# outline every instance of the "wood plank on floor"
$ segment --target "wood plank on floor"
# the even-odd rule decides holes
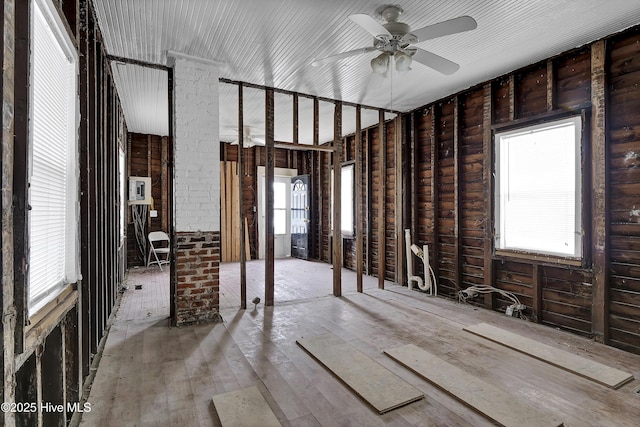
[[[450,364],[413,344],[410,344],[383,352],[407,368],[469,406],[501,425],[519,427],[558,426],[564,425],[561,421],[552,415],[542,412],[537,409],[522,402],[506,392],[487,383]]]
[[[603,385],[615,389],[633,379],[633,375],[597,362],[547,345],[539,342],[485,323],[481,323],[462,328],[466,331],[525,354]]]
[[[258,388],[255,385],[250,387],[213,396],[213,402],[222,426],[225,427],[233,426],[260,427],[281,427],[280,423]]]
[[[424,394],[375,361],[365,354],[333,334],[328,333],[310,337],[300,338],[296,342],[312,356],[333,373],[359,396],[367,402],[381,414],[423,398]]]

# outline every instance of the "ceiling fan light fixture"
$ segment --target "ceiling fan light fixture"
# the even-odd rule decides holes
[[[389,64],[389,56],[390,56],[388,52],[383,52],[378,56],[371,60],[371,67],[374,72],[383,75],[387,72]]]
[[[396,70],[400,73],[404,73],[409,72],[412,61],[412,59],[410,55],[406,53],[401,51],[396,51],[394,57]]]

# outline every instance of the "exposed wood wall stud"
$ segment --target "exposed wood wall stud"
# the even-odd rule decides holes
[[[552,111],[555,109],[556,99],[555,88],[556,84],[555,80],[555,74],[554,63],[552,59],[547,60],[547,111]]]
[[[395,259],[396,263],[395,270],[395,283],[401,286],[404,282],[404,266],[405,258],[403,213],[404,201],[406,192],[404,186],[404,142],[405,144],[403,114],[396,115],[395,140],[395,185],[394,189],[395,197]]]
[[[592,326],[594,337],[599,342],[608,343],[609,299],[609,241],[608,236],[609,212],[607,200],[607,157],[606,134],[607,129],[606,114],[606,76],[605,72],[606,56],[606,43],[603,39],[594,43],[591,48],[591,98],[592,108],[591,143],[592,168],[591,172],[592,180],[592,232],[591,236],[592,242],[593,279]]]
[[[361,117],[361,107],[357,105],[356,110],[355,150],[355,201],[356,249],[356,284],[357,292],[363,292],[363,236],[364,228],[363,223],[362,200],[363,196],[362,161],[362,140]]]
[[[240,271],[241,309],[246,309],[247,303],[246,257],[246,246],[245,235],[247,232],[245,225],[244,196],[243,198],[245,172],[244,147],[244,132],[238,131],[238,161],[237,168],[238,178],[239,210],[240,216],[239,220],[240,232]],[[243,84],[238,84],[238,129],[244,129],[243,110]]]
[[[384,284],[386,268],[386,250],[385,227],[385,215],[386,181],[385,177],[386,171],[386,147],[385,114],[384,110],[379,110],[379,120],[378,127],[379,143],[379,177],[380,181],[379,186],[378,213],[378,289],[384,289]]]
[[[265,121],[266,129],[265,142],[266,148],[265,189],[265,228],[266,243],[265,252],[265,305],[270,306],[274,305],[274,220],[273,214],[274,200],[274,192],[273,188],[274,178],[275,159],[274,142],[274,91],[268,88],[265,92],[266,101],[265,104]]]
[[[430,252],[429,257],[437,283],[439,280],[439,270],[438,266],[439,252],[439,205],[439,154],[437,137],[436,132],[436,122],[437,110],[434,104],[431,107],[431,135],[430,142],[431,164],[431,195],[433,214],[433,243],[429,250]]]
[[[493,92],[491,83],[484,84],[483,105],[483,182],[484,200],[483,215],[484,219],[483,236],[484,259],[483,264],[483,284],[489,286],[494,286],[494,265],[492,257],[493,245],[493,187],[493,155],[493,140],[491,127],[493,120]],[[495,303],[495,297],[493,293],[484,294],[484,304],[486,308],[493,310]]]
[[[341,276],[342,266],[342,245],[341,218],[341,174],[342,152],[342,103],[338,101],[335,103],[334,118],[334,138],[333,143],[334,147],[333,158],[334,185],[333,192],[333,256],[333,296],[341,296],[342,292]]]
[[[461,141],[460,132],[460,116],[461,112],[460,103],[460,99],[457,95],[454,99],[453,126],[453,139],[454,155],[453,159],[454,163],[453,167],[454,169],[454,241],[455,283],[454,285],[455,295],[457,295],[462,283],[462,261],[461,252],[460,211],[460,169],[461,171],[460,162],[461,153],[460,146]]]

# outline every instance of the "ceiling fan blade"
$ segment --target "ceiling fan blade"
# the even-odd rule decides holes
[[[477,23],[471,16],[462,16],[418,29],[406,35],[402,38],[401,43],[415,43],[433,39],[443,36],[450,35],[471,30],[477,28]],[[411,35],[415,36],[418,41],[412,40]]]
[[[366,14],[354,14],[349,16],[352,21],[359,25],[367,31],[377,39],[388,39],[393,38],[391,34],[385,27],[370,16]]]
[[[413,60],[433,69],[443,74],[448,75],[455,73],[460,67],[457,63],[453,62],[433,53],[416,47],[416,51],[412,58]]]
[[[324,58],[315,60],[310,64],[313,66],[318,66],[323,65],[337,61],[345,58],[374,51],[377,49],[373,47],[366,47],[344,52]]]

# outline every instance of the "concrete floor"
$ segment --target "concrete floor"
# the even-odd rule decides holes
[[[355,293],[355,276],[343,275],[343,297],[326,296],[331,292],[331,279],[319,280],[322,269],[331,278],[330,265],[293,260],[276,264],[276,305],[272,307],[227,308],[221,311],[226,322],[180,328],[168,328],[168,274],[154,269],[134,269],[128,275],[128,286],[110,332],[89,398],[93,411],[84,414],[81,426],[208,426],[220,424],[210,397],[256,384],[282,424],[286,426],[488,426],[493,424],[487,419],[383,355],[381,350],[412,343],[538,408],[552,413],[564,421],[566,426],[636,426],[640,415],[640,395],[631,391],[640,384],[640,357],[567,333],[474,307],[436,298],[388,283],[384,291],[376,289],[376,279],[367,278],[364,294]],[[425,393],[426,398],[382,415],[378,414],[294,343],[297,338],[327,332],[334,333]],[[636,379],[616,391],[462,331],[462,326],[487,322],[539,341],[632,373]],[[229,307],[240,298],[231,288],[237,264],[226,264],[221,267],[221,299]],[[262,278],[252,269],[250,282],[257,286]],[[301,293],[296,296],[281,294],[288,287]],[[262,290],[249,287],[249,300]],[[313,277],[303,278],[304,271],[314,273]],[[142,284],[142,289],[135,291],[135,284]],[[304,287],[305,282],[318,285]]]

